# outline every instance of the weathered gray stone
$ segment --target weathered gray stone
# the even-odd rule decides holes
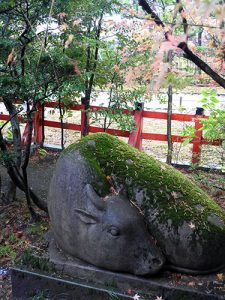
[[[99,180],[78,151],[72,154],[62,156],[57,165],[56,170],[51,182],[49,193],[49,212],[52,225],[52,229],[57,243],[61,249],[73,256],[100,267],[116,271],[120,271],[133,273],[137,275],[154,274],[162,268],[164,262],[164,258],[161,252],[155,245],[148,232],[144,221],[137,208],[121,195],[111,195],[104,198],[99,197],[88,182],[92,182],[92,180]]]
[[[52,180],[49,193],[49,210],[55,236],[57,242],[60,247],[72,255],[104,268],[108,269],[125,271],[137,274],[153,274],[161,268],[164,260],[161,254],[160,248],[167,259],[168,264],[173,265],[177,270],[185,272],[201,273],[219,270],[225,263],[225,213],[210,197],[178,171],[173,168],[159,162],[145,154],[141,153],[114,137],[104,134],[96,134],[85,138],[80,143],[72,145],[62,154],[57,164],[56,171]],[[105,229],[105,223],[121,228],[126,228],[122,247],[120,243],[121,237],[115,238],[113,244],[107,236]],[[127,197],[109,194],[110,187],[109,182],[118,190],[127,192]],[[94,191],[90,192],[90,184],[101,197],[108,196],[105,201],[96,195]],[[138,210],[141,213],[148,227],[147,231],[138,214]],[[156,245],[151,241],[148,246],[149,234],[154,238]],[[137,211],[129,203],[133,203],[138,207]],[[140,251],[140,257],[137,259],[137,247]],[[149,256],[145,260],[146,254],[148,248]],[[84,229],[85,219],[88,229]],[[132,262],[135,256],[137,261]],[[116,232],[113,228],[112,235]],[[88,217],[91,221],[84,217]]]
[[[209,215],[207,220],[212,224],[218,227],[223,228],[224,228],[225,225],[222,219],[218,216],[214,214],[210,214],[212,215]]]

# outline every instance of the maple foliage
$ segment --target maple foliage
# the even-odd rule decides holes
[[[183,1],[182,3],[178,0],[175,5],[171,3],[170,10],[173,6],[174,13],[170,15],[176,16],[169,22],[164,16],[166,7],[161,15],[162,19],[160,17],[146,0],[139,0],[139,4],[148,15],[148,19],[154,21],[157,26],[162,37],[162,41],[156,59],[155,70],[159,69],[162,65],[163,58],[171,49],[176,56],[176,52],[181,51],[186,59],[190,60],[200,68],[204,72],[210,76],[215,82],[225,88],[225,81],[223,77],[224,65],[225,58],[224,53],[224,41],[225,32],[223,18],[224,20],[224,5],[222,5],[216,1],[205,2],[199,1]],[[204,32],[204,45],[205,49],[204,54],[200,51],[198,45],[194,43],[193,38],[190,42],[191,33],[193,34],[196,28],[201,28],[201,33]],[[212,63],[207,64],[205,54],[214,58]],[[209,42],[211,47],[207,49],[207,45]],[[213,49],[210,43],[213,39]],[[183,32],[180,30],[183,26]],[[159,81],[163,81],[161,77]],[[180,17],[181,21],[178,19]]]
[[[134,7],[130,1],[123,1],[109,12],[103,16],[101,28],[101,36],[98,42],[97,61],[94,56],[95,37],[90,37],[95,27],[94,23],[88,36],[88,17],[84,14],[85,9],[93,9],[93,1],[88,1],[78,5],[78,9],[73,14],[62,7],[62,11],[57,13],[61,20],[61,27],[64,37],[64,45],[70,54],[76,47],[85,52],[85,45],[89,45],[93,56],[87,65],[82,56],[76,60],[80,70],[79,74],[86,80],[90,73],[95,77],[94,86],[110,88],[115,86],[115,82],[111,83],[110,77],[115,79],[114,72],[119,80],[120,86],[126,89],[142,91],[137,101],[143,97],[148,99],[169,81],[168,72],[176,77],[189,76],[189,80],[196,81],[206,80],[204,75],[198,72],[191,76],[180,71],[175,65],[183,57],[190,60],[206,73],[221,86],[225,86],[225,82],[222,75],[224,68],[224,29],[223,25],[224,7],[215,1],[203,4],[196,0],[179,2],[168,1],[168,10],[166,5],[162,6],[163,1],[156,1],[153,8],[147,0],[139,1],[140,8]],[[96,8],[100,11],[104,7],[104,1],[98,1],[92,13],[97,25],[99,15]],[[199,45],[197,39],[199,32],[203,35],[201,41],[204,45]],[[170,63],[166,62],[167,56],[171,51],[172,59]],[[98,63],[98,60],[107,57],[108,67],[106,61]],[[85,70],[85,66],[94,67],[95,70]],[[118,13],[120,17],[113,17]]]
[[[15,48],[12,48],[12,50],[9,55],[8,55],[6,64],[9,66],[14,63],[15,63],[16,59],[16,55]]]

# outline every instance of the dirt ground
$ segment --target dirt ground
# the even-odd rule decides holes
[[[18,202],[9,204],[0,203],[0,217],[1,221],[0,226],[0,300],[11,300],[11,291],[10,274],[8,268],[24,260],[24,254],[31,250],[38,253],[43,253],[47,251],[47,245],[43,237],[49,228],[49,221],[47,216],[43,213],[39,212],[42,216],[41,222],[36,223],[32,222],[26,205],[24,196],[22,192],[17,192]],[[39,155],[35,155],[31,158],[28,170],[29,179],[29,183],[33,190],[43,199],[47,199],[48,186],[53,173],[55,164],[60,153],[52,151],[43,156]],[[225,201],[224,174],[212,173],[186,169],[181,171],[191,178],[214,198],[221,207],[225,209]],[[203,280],[202,277],[185,276],[178,274],[170,274],[169,279],[173,285],[185,285],[192,288],[199,286],[205,289],[205,285],[208,281],[207,289],[213,290],[215,288],[225,293],[225,273],[222,271],[212,275],[210,280]],[[4,189],[7,179],[6,170],[1,165],[0,170]]]
[[[18,263],[23,255],[28,249],[32,249],[37,252],[42,252],[46,251],[46,244],[43,238],[44,234],[49,228],[48,216],[45,213],[38,211],[41,216],[41,221],[36,223],[31,220],[29,212],[27,208],[24,193],[17,189],[17,197],[18,201],[10,204],[0,203],[0,220],[1,218],[0,227],[0,300],[8,300],[12,299],[9,267]],[[28,170],[28,175],[29,185],[40,198],[47,200],[48,186],[54,170],[54,168],[59,152],[51,152],[45,156],[36,155],[31,158]],[[8,176],[4,167],[0,165],[0,171],[2,182],[2,193],[5,189],[8,181]]]

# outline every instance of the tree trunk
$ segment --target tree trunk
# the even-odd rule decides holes
[[[26,146],[24,152],[24,160],[22,166],[21,165],[23,178],[25,197],[26,195],[27,204],[28,208],[33,219],[36,220],[38,219],[37,215],[32,206],[31,201],[30,191],[28,181],[27,168],[29,163],[30,153],[32,138],[33,125],[32,110],[30,110],[28,100],[27,103],[27,114],[28,134],[28,138]]]
[[[42,128],[42,140],[40,146],[42,149],[44,146],[45,137],[45,133],[44,118],[45,120],[44,107],[45,107],[43,102],[42,107],[41,114],[42,114],[41,118]]]
[[[11,118],[11,122],[13,138],[13,151],[15,163],[19,170],[21,163],[22,150],[21,147],[21,135],[18,117],[16,113],[17,111],[15,106],[11,100],[9,99],[4,98],[3,101],[5,106],[8,111]],[[9,177],[5,193],[5,201],[7,202],[11,202],[16,200],[16,186],[11,179]]]
[[[89,134],[89,117],[90,101],[90,96],[86,96],[81,99],[82,103],[84,106],[85,111],[84,118],[84,122],[83,126],[84,125],[82,133],[82,136],[85,136]]]
[[[95,29],[96,31],[96,35],[95,37],[96,43],[94,51],[94,57],[92,58],[90,45],[88,45],[87,50],[86,73],[87,71],[87,73],[91,72],[92,73],[89,79],[87,76],[85,83],[85,95],[81,100],[81,101],[84,106],[85,110],[84,124],[82,135],[85,136],[89,134],[89,118],[90,102],[92,90],[94,82],[95,74],[97,66],[99,53],[99,45],[98,43],[100,39],[100,36],[102,28],[102,22],[104,13],[104,9],[103,9],[100,16],[97,26]],[[89,35],[91,31],[91,24],[89,24],[88,33]]]
[[[167,164],[171,164],[172,162],[173,147],[172,138],[172,87],[173,86],[169,85],[168,90],[168,107],[167,128],[167,139],[168,145],[167,160]]]
[[[64,115],[64,111],[62,107],[61,99],[60,95],[58,100],[59,104],[59,111],[60,117],[61,133],[61,148],[63,151],[64,147],[64,120],[63,122]]]

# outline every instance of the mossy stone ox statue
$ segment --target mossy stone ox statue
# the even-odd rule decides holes
[[[222,267],[225,263],[225,213],[209,196],[177,170],[131,147],[117,138],[104,133],[97,133],[84,138],[79,142],[68,147],[60,156],[50,185],[49,196],[49,213],[56,242],[65,252],[99,267],[111,270],[128,272],[140,275],[157,273],[165,264],[172,266],[180,271],[192,273],[204,273],[214,271]]]

